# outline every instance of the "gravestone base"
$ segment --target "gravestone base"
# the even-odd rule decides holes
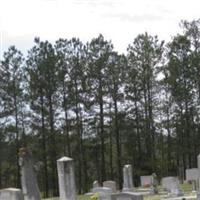
[[[177,189],[171,189],[169,194],[167,195],[170,197],[179,197],[184,196],[183,192],[180,190],[176,188]]]
[[[0,200],[24,200],[24,198],[21,190],[16,188],[8,188],[0,190]]]
[[[121,192],[123,193],[112,194],[111,196],[111,200],[143,200],[143,195],[139,194],[140,193],[130,192]]]
[[[112,189],[107,187],[95,187],[97,188],[93,188],[92,192],[94,193],[98,193],[99,195],[99,200],[111,200]]]
[[[135,189],[133,187],[132,189],[128,188],[123,188],[122,191],[123,193],[130,192],[135,192]]]

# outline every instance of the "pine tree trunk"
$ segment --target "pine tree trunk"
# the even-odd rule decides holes
[[[18,122],[19,124],[18,119],[18,111],[17,98],[15,88],[16,90],[15,85],[15,81],[13,84],[14,90],[14,94],[13,98],[14,98],[15,118],[15,123],[16,139],[16,158],[17,174],[17,183],[16,185],[19,189],[21,186],[21,178],[20,173],[19,158],[19,154],[18,152],[20,147],[19,142],[19,137]]]
[[[117,154],[117,163],[118,177],[119,187],[121,190],[122,186],[122,173],[121,158],[121,147],[120,134],[119,130],[118,117],[118,111],[117,102],[116,93],[115,96],[113,100],[114,100],[114,104],[115,120],[115,128],[116,138]]]
[[[110,177],[112,181],[113,179],[113,138],[112,133],[113,135],[112,128],[112,119],[111,106],[111,102],[109,106],[110,112],[109,110],[110,114],[110,123],[109,138],[109,156],[110,164],[109,162],[110,168]]]
[[[46,198],[49,197],[49,187],[48,180],[49,182],[48,177],[48,170],[47,157],[46,152],[47,154],[46,143],[46,134],[45,127],[44,110],[44,101],[42,91],[41,94],[40,98],[41,108],[41,115],[42,131],[42,154],[44,165],[44,174],[43,178],[45,187],[45,196]]]
[[[67,107],[66,103],[67,105],[66,94],[65,87],[66,87],[64,83],[64,79],[63,82],[63,106],[65,114],[65,128],[64,130],[65,134],[64,134],[66,137],[66,143],[64,143],[64,146],[67,145],[67,155],[70,157],[71,157],[71,147],[69,133],[69,127],[68,118]],[[66,152],[66,151],[64,151],[64,155]],[[65,150],[65,147],[64,148]]]
[[[102,182],[106,180],[105,162],[105,152],[104,135],[104,113],[103,104],[102,87],[102,81],[100,77],[99,80],[99,99],[100,115],[100,132],[101,148],[101,179],[100,181],[102,185]]]
[[[56,196],[58,195],[58,191],[57,176],[57,169],[56,162],[57,158],[56,151],[56,141],[55,137],[54,122],[54,116],[52,100],[52,96],[50,94],[49,96],[49,114],[50,122],[49,120],[50,126],[50,137],[51,135],[50,139],[52,147],[51,152],[51,159],[52,171],[53,169],[52,174],[52,183],[53,191],[53,195]]]

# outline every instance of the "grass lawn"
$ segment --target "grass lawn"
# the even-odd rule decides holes
[[[185,184],[181,185],[181,187],[182,191],[183,189],[184,194],[188,194],[191,193],[192,189],[192,185],[190,184]],[[161,199],[161,195],[151,195],[147,196],[144,196],[144,200],[159,200]],[[78,200],[90,200],[90,196],[83,195],[79,195],[77,199]],[[49,199],[44,199],[47,200],[59,200],[59,198],[47,198]]]

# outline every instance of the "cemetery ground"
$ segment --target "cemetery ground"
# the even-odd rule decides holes
[[[199,195],[200,190],[199,187],[197,189],[197,184],[200,179],[199,174],[200,166],[200,155],[198,155],[197,160],[198,168],[186,169],[186,179],[184,184],[180,184],[180,180],[176,177],[163,177],[160,181],[157,179],[157,175],[154,172],[152,175],[140,176],[141,186],[136,188],[133,183],[132,166],[129,164],[124,165],[123,170],[123,187],[121,192],[117,192],[116,182],[111,180],[103,181],[103,187],[99,184],[97,180],[93,182],[91,190],[87,194],[78,196],[76,193],[74,166],[74,162],[72,158],[67,157],[63,157],[57,160],[59,195],[61,197],[49,198],[45,200],[60,200],[58,199],[67,200],[67,199],[74,200],[93,200],[97,198],[101,200],[113,200],[118,199],[123,200],[127,199],[138,200],[159,200],[163,199],[174,200],[191,200],[196,199],[200,200]],[[34,169],[31,152],[26,148],[21,148],[19,152],[19,162],[21,170],[21,175],[22,191],[14,188],[10,188],[1,190],[0,196],[0,200],[41,200],[41,193],[38,186],[36,173]],[[162,184],[159,186],[159,181]],[[192,182],[192,185],[188,184]]]
[[[192,194],[191,192],[192,190],[192,185],[187,183],[188,184],[184,183],[186,184],[181,184],[181,188],[183,191],[186,197],[187,196],[188,196]],[[144,200],[161,200],[159,199],[163,198],[163,194],[161,193],[157,195],[146,195],[144,196]],[[77,198],[77,200],[91,200],[90,196],[91,197],[92,196],[84,195],[79,195]],[[44,200],[59,200],[59,197],[54,197],[56,198],[41,199]],[[159,190],[161,190],[161,186],[159,186]],[[140,189],[139,187],[138,189]]]

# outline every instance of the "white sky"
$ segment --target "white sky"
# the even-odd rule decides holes
[[[160,39],[163,39],[169,41],[171,37],[180,31],[179,24],[182,19],[191,20],[200,18],[200,0],[0,0],[0,56],[2,56],[2,51],[5,51],[10,45],[14,45],[24,53],[33,46],[33,40],[35,36],[39,36],[43,40],[48,40],[52,42],[62,37],[63,38],[79,37],[82,41],[88,41],[102,33],[107,40],[112,40],[113,43],[116,50],[120,52],[126,52],[128,44],[132,43],[134,39],[139,33],[143,33],[146,31],[153,35],[158,35]]]

